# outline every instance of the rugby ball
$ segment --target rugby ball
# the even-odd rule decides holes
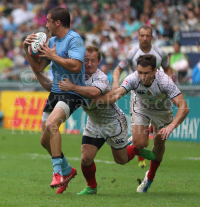
[[[48,35],[47,37],[46,33],[42,32],[39,32],[35,34],[37,35],[37,36],[34,41],[30,46],[29,44],[28,50],[29,54],[33,57],[40,57],[38,56],[42,53],[37,49],[40,49],[40,45],[44,45],[44,43],[47,43],[48,45]]]

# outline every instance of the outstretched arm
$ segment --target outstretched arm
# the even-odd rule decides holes
[[[95,99],[92,103],[103,104],[112,104],[114,103],[122,97],[127,93],[126,89],[123,87],[119,87],[121,88],[118,88],[115,90],[109,92],[104,95],[99,97]]]
[[[185,100],[182,94],[179,95],[173,99],[172,98],[172,102],[178,107],[178,110],[174,119],[167,127],[163,128],[159,131],[159,134],[162,134],[162,138],[163,140],[168,138],[171,133],[172,133],[174,129],[178,127],[184,120],[189,112],[189,109]]]

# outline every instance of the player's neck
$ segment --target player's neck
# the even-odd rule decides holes
[[[148,88],[149,87],[151,86],[155,78],[155,75],[154,77],[150,82],[149,84],[145,84],[145,86],[143,83],[144,86]]]
[[[151,45],[148,47],[146,47],[144,48],[140,46],[141,50],[145,53],[149,53],[151,49]]]
[[[68,32],[69,32],[70,28],[60,28],[60,29],[57,34],[57,37],[60,39],[64,38]]]

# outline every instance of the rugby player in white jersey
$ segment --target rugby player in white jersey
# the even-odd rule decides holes
[[[160,66],[162,67],[166,74],[167,73],[171,78],[172,74],[172,71],[168,63],[168,55],[161,49],[151,43],[153,38],[152,34],[152,30],[151,27],[147,26],[142,26],[139,30],[139,35],[138,40],[139,38],[139,44],[135,46],[132,50],[130,50],[127,56],[124,60],[120,61],[119,65],[116,67],[113,73],[113,87],[112,85],[113,90],[117,88],[119,88],[119,80],[121,72],[129,67],[129,74],[134,73],[132,72],[136,71],[137,65],[137,58],[142,55],[149,54],[154,55],[156,58],[156,68],[160,68]],[[146,163],[142,157],[138,157],[138,161],[139,161],[138,165],[142,167],[147,165],[146,164]],[[132,91],[131,95],[130,110],[131,114],[133,113],[132,108],[133,110],[133,106],[134,94]]]
[[[138,58],[137,63],[137,71],[126,77],[120,87],[96,99],[95,103],[101,102],[99,103],[112,104],[127,93],[132,90],[135,92],[135,98],[133,107],[132,124],[132,135],[134,138],[133,143],[136,149],[141,149],[147,146],[148,136],[148,127],[150,123],[153,125],[155,134],[154,139],[154,143],[152,151],[155,155],[155,160],[150,162],[150,170],[146,172],[144,180],[137,188],[137,192],[147,192],[155,176],[157,170],[162,160],[165,149],[165,142],[176,127],[177,127],[183,122],[189,111],[188,107],[184,98],[180,91],[170,77],[162,71],[156,69],[156,57],[152,55],[143,55]],[[173,120],[173,113],[172,102],[178,107],[178,112]]]
[[[134,156],[139,154],[144,156],[149,159],[154,159],[155,157],[153,153],[147,149],[143,149],[140,151],[134,149],[134,146],[129,146],[127,140],[128,136],[126,119],[124,113],[119,109],[115,103],[114,104],[104,105],[100,104],[99,106],[95,104],[90,106],[91,107],[82,106],[85,112],[89,115],[86,126],[83,133],[82,142],[82,151],[81,168],[84,176],[86,180],[87,184],[86,188],[78,194],[80,195],[85,194],[97,194],[97,184],[95,175],[96,171],[96,166],[94,162],[94,159],[98,151],[106,141],[110,145],[115,162],[119,164],[124,164],[134,158]],[[88,98],[93,99],[101,95],[106,93],[111,90],[111,88],[107,77],[102,71],[97,68],[99,64],[100,58],[100,52],[98,48],[93,46],[87,46],[86,49],[85,63],[86,73],[86,86],[80,87],[72,83],[67,79],[58,83],[61,90],[69,91],[73,91],[84,96]],[[41,73],[36,74],[39,81],[43,87],[47,90],[51,90],[51,86],[44,84],[50,82],[47,77],[43,76]],[[66,185],[58,187],[57,193],[62,193],[66,189]]]

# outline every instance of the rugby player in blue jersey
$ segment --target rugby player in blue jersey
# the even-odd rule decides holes
[[[50,187],[57,187],[67,183],[77,174],[75,169],[71,167],[61,150],[61,136],[59,130],[59,126],[68,119],[71,114],[80,106],[83,104],[87,104],[87,100],[83,97],[76,93],[71,91],[61,91],[58,86],[58,81],[61,81],[65,78],[70,79],[72,83],[83,86],[85,86],[85,81],[84,60],[85,50],[84,43],[79,34],[70,29],[70,14],[66,9],[57,7],[50,10],[47,15],[47,21],[46,26],[51,35],[48,45],[41,46],[42,55],[40,55],[41,59],[39,60],[30,56],[28,52],[28,46],[33,42],[36,35],[32,34],[27,37],[24,42],[24,48],[33,71],[37,72],[42,71],[51,63],[51,66],[53,74],[53,82],[50,94],[42,115],[42,131],[41,144],[49,153],[52,157],[52,165],[54,169],[53,178]]]

